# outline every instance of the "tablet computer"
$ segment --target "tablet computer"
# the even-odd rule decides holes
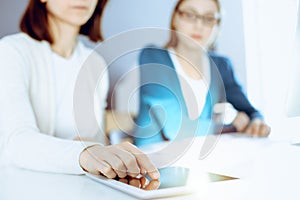
[[[99,175],[95,175],[87,173],[86,175],[90,178],[98,182],[133,196],[142,199],[147,199],[167,197],[188,194],[192,193],[202,188],[204,184],[221,181],[237,179],[237,178],[212,173],[200,172],[193,173],[189,168],[179,167],[173,166],[159,169],[160,173],[160,180],[152,180],[148,177],[142,177],[142,176],[135,178],[120,179],[118,180],[105,178],[104,176]]]

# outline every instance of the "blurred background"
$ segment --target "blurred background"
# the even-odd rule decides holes
[[[297,23],[297,12],[299,5],[298,0],[221,0],[223,15],[221,33],[217,42],[216,51],[231,58],[236,73],[239,80],[244,87],[250,99],[254,106],[263,112],[267,122],[272,126],[272,132],[271,137],[288,138],[299,137],[297,132],[300,127],[300,121],[299,117],[291,118],[287,118],[287,102],[288,90],[294,66],[294,47]],[[130,30],[147,27],[168,28],[169,24],[170,14],[177,0],[110,0],[106,8],[103,19],[103,24],[102,28],[105,39],[109,39]],[[27,0],[22,1],[18,0],[1,0],[0,5],[0,37],[10,34],[15,33],[19,31],[18,26],[20,18],[27,4]],[[138,84],[138,73],[135,77],[122,80],[121,88],[113,89],[116,94],[111,100],[111,91],[109,99],[109,109],[116,109],[122,111],[126,111],[127,107],[122,102],[126,95],[126,91]],[[133,59],[115,63],[110,72],[111,89],[120,77],[134,66]],[[138,98],[130,104],[130,112],[136,113],[138,106]],[[156,42],[164,43],[166,38],[156,38]]]

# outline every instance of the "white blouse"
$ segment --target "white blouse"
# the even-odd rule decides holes
[[[67,59],[61,57],[53,53],[49,44],[50,43],[37,41],[23,33],[17,34],[5,37],[0,40],[0,164],[13,164],[20,167],[35,170],[50,172],[78,174],[84,173],[79,163],[79,157],[84,148],[95,143],[84,143],[80,141],[72,141],[77,135],[73,114],[73,92],[75,81],[82,63],[91,55],[92,50],[86,47],[79,41],[71,58]],[[103,121],[108,89],[108,73],[105,71],[105,75],[96,91],[96,102],[98,109],[96,114],[98,119],[99,126],[103,126]],[[106,65],[103,59],[97,53],[93,53],[93,59],[90,63],[95,66],[104,69]],[[103,142],[102,139],[97,142]]]
[[[75,126],[75,122],[73,116],[73,92],[75,85],[77,75],[80,69],[79,60],[78,50],[76,48],[75,50],[70,58],[64,58],[60,56],[53,52],[52,54],[54,71],[55,82],[56,100],[55,98],[56,104],[55,131],[55,136],[60,138],[69,139],[73,139],[77,137]]]
[[[169,54],[174,65],[176,71],[178,75],[181,88],[187,109],[188,109],[189,118],[193,120],[198,118],[201,114],[205,104],[210,81],[210,76],[209,61],[207,57],[206,56],[204,57],[203,66],[204,72],[201,73],[204,75],[205,79],[194,79],[190,77],[186,74],[182,68],[182,67],[178,60],[175,52],[173,49],[169,49]]]

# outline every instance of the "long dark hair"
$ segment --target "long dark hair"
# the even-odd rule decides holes
[[[51,37],[48,25],[47,15],[46,4],[41,2],[40,0],[30,0],[28,5],[24,13],[20,22],[20,30],[26,33],[33,38],[40,41],[45,40],[52,44],[54,39]],[[81,26],[80,33],[89,37],[91,41],[97,42],[98,41],[102,41],[103,39],[101,28],[101,20],[104,8],[108,0],[98,0],[95,10],[93,14],[89,20],[85,24]]]

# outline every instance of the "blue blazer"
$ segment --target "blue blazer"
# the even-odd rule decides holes
[[[153,46],[150,46],[143,49],[139,57],[140,71],[140,80],[141,84],[140,91],[140,103],[138,116],[135,120],[137,127],[134,133],[134,140],[136,145],[141,145],[184,137],[191,137],[199,135],[213,134],[215,130],[214,122],[218,119],[213,114],[212,109],[214,104],[222,102],[230,102],[236,110],[245,112],[251,119],[256,118],[263,118],[259,111],[252,106],[246,96],[241,86],[237,81],[234,74],[231,63],[229,59],[218,55],[214,53],[209,53],[210,59],[211,81],[204,108],[199,118],[195,120],[189,119],[187,110],[181,89],[178,76],[173,63],[167,50]]]

